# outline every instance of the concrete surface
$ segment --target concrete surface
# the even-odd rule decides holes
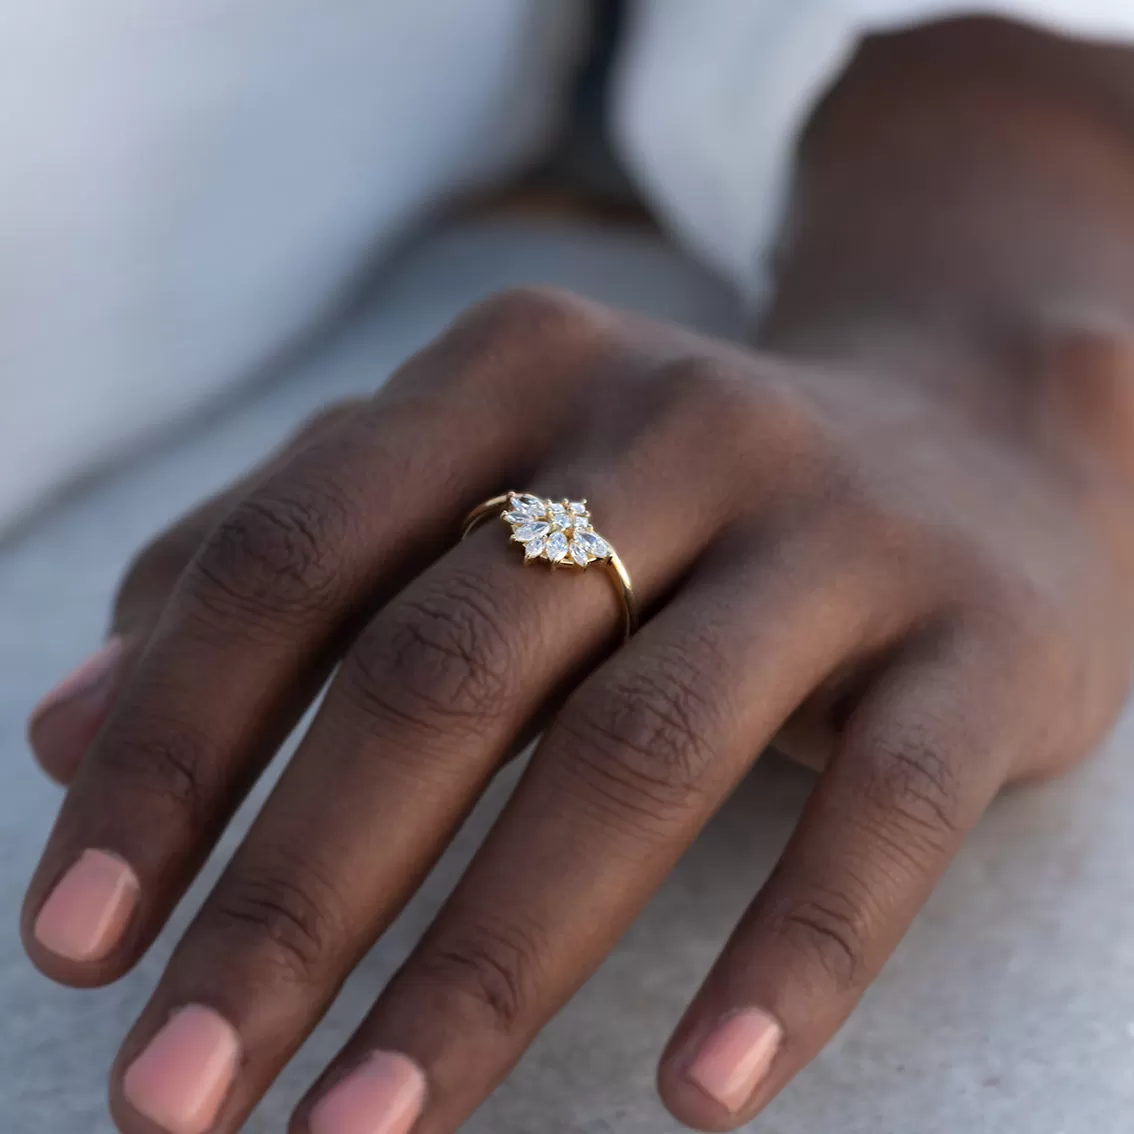
[[[80,993],[53,988],[25,962],[15,932],[18,903],[59,797],[26,755],[22,722],[38,695],[97,643],[116,576],[131,551],[169,517],[243,468],[318,404],[370,387],[462,307],[495,288],[526,280],[557,282],[608,300],[725,333],[737,333],[741,318],[719,287],[648,236],[582,234],[564,229],[484,226],[440,235],[404,255],[346,328],[290,372],[88,487],[0,550],[0,1129],[7,1134],[110,1134],[103,1078],[116,1047],[203,890],[198,886],[161,942],[135,973],[109,990]],[[977,830],[874,989],[839,1037],[752,1128],[771,1134],[1129,1134],[1134,1121],[1134,720],[1128,717],[1100,757],[1060,783],[1005,795]],[[768,758],[700,841],[600,973],[546,1032],[516,1073],[466,1126],[472,1134],[669,1134],[679,1129],[652,1096],[653,1065],[669,1029],[785,840],[811,781],[802,772]],[[362,965],[328,1018],[245,1129],[282,1134],[291,1104],[347,1034],[436,908],[508,785],[499,784],[411,909]],[[237,822],[220,853],[230,850],[244,822]]]

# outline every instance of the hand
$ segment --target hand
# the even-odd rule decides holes
[[[889,367],[808,365],[749,352],[552,292],[518,291],[489,300],[410,362],[375,399],[338,410],[259,474],[142,554],[118,601],[121,675],[87,755],[55,751],[51,767],[74,778],[27,899],[23,930],[29,955],[53,979],[83,987],[115,980],[147,949],[254,779],[337,663],[325,701],[278,785],[172,958],[113,1070],[113,1114],[127,1134],[233,1132],[328,1006],[345,977],[408,899],[502,761],[546,727],[517,791],[448,903],[344,1050],[298,1109],[294,1131],[452,1132],[512,1066],[535,1034],[587,977],[785,721],[832,739],[833,749],[792,840],[685,1015],[661,1061],[660,1093],[676,1117],[699,1128],[727,1130],[756,1114],[829,1039],[886,960],[967,831],[1006,781],[1056,772],[1091,750],[1125,695],[1132,639],[1127,489],[1067,438],[983,415],[944,386]],[[496,523],[453,546],[463,514],[508,487],[589,500],[596,525],[626,560],[650,620],[621,646],[618,607],[602,574],[526,568]],[[367,1107],[369,1125],[346,1125],[350,1107]]]

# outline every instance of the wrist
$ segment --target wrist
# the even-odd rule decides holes
[[[1134,328],[1087,319],[1063,320],[1045,322],[1034,335],[1024,360],[1034,392],[1035,428],[1041,438],[1079,466],[1095,467],[1134,503]]]
[[[830,319],[818,314],[769,330],[758,337],[759,347],[777,355],[840,371],[867,371],[925,391],[950,410],[968,417],[977,425],[999,429],[1034,448],[1049,451],[1053,459],[1098,464],[1134,498],[1134,325],[1104,316],[1039,314],[1016,328],[978,333],[963,325],[923,319]]]
[[[860,382],[890,418],[903,414],[903,407],[960,422],[964,431],[980,435],[1011,459],[1019,458],[1024,475],[1042,477],[1055,493],[1068,496],[1113,563],[1134,590],[1134,327],[1098,318],[1045,316],[1012,333],[981,337],[936,324],[907,321],[836,321],[816,317],[813,322],[796,321],[790,332],[766,335],[759,348],[805,367],[822,384]]]
[[[758,337],[761,347],[797,358],[877,371],[925,388],[946,405],[1041,452],[1050,460],[1089,464],[1134,497],[1134,262],[1122,252],[1134,225],[1134,155],[1127,123],[1134,112],[1134,87],[1112,74],[1114,61],[1090,46],[995,21],[961,20],[870,39],[818,109],[799,148],[793,192],[775,259],[775,292]]]

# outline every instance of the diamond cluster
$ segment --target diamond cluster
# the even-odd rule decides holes
[[[593,529],[585,501],[550,501],[529,494],[511,493],[503,518],[512,528],[512,540],[523,545],[526,560],[544,559],[554,564],[571,564],[584,568],[591,562],[610,558],[611,548]]]

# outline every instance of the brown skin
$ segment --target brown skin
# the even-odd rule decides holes
[[[249,786],[335,660],[343,661],[320,712],[262,813],[175,953],[113,1071],[113,1112],[126,1134],[156,1134],[120,1096],[121,1072],[176,1006],[205,1002],[238,1027],[247,1056],[216,1131],[234,1131],[419,883],[502,760],[542,722],[547,728],[517,791],[449,902],[322,1082],[374,1047],[408,1053],[427,1073],[430,1099],[414,1134],[450,1134],[509,1070],[539,1029],[592,972],[698,832],[776,734],[830,741],[808,755],[825,764],[794,837],[692,1004],[660,1064],[660,1092],[675,1116],[698,1128],[726,1130],[755,1115],[832,1036],[886,960],[970,827],[1004,783],[1063,770],[1103,737],[1127,692],[1134,624],[1132,316],[1134,312],[1134,91],[1119,78],[1130,57],[984,21],[964,21],[871,42],[821,109],[805,142],[774,302],[757,349],[744,350],[551,291],[513,291],[482,304],[406,365],[377,397],[333,412],[258,474],[157,541],[126,579],[116,617],[134,644],[133,659],[89,751],[42,753],[70,789],[26,901],[25,943],[47,975],[74,986],[100,985],[125,973],[151,943]],[[618,610],[604,577],[524,568],[494,524],[454,548],[451,537],[470,506],[508,487],[590,499],[597,523],[630,565],[650,619],[632,642],[617,649]],[[103,963],[79,967],[44,953],[29,930],[52,883],[87,846],[117,851],[141,876],[142,905],[119,948]],[[774,1013],[787,1035],[766,1083],[739,1113],[727,1113],[683,1076],[688,1046],[724,1015],[746,1005]],[[301,1133],[318,1083],[294,1120]]]

